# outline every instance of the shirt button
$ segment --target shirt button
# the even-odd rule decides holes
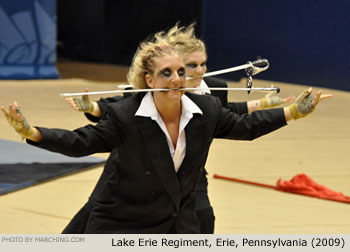
[[[176,218],[177,217],[177,213],[175,212],[173,212],[172,215],[173,218]]]
[[[151,173],[148,169],[147,171],[146,169],[145,174],[149,176],[150,174],[151,176]]]

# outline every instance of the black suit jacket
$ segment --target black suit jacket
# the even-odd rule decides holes
[[[211,95],[212,95],[219,98],[222,104],[222,106],[230,110],[231,111],[240,115],[248,113],[247,102],[229,102],[228,99],[228,91],[223,91],[211,90]],[[217,78],[211,77],[207,77],[203,79],[208,86],[209,87],[222,87],[227,88],[227,84],[224,80]]]
[[[203,112],[203,115],[195,114],[185,129],[186,135],[186,156],[177,174],[176,173],[164,134],[157,124],[149,118],[134,116],[144,95],[139,94],[119,102],[110,104],[107,109],[107,115],[95,126],[89,125],[72,131],[57,129],[38,128],[43,136],[43,141],[36,146],[52,151],[71,156],[83,156],[98,152],[118,151],[118,155],[111,156],[110,164],[116,167],[104,185],[99,199],[93,209],[86,229],[87,233],[166,233],[173,225],[178,233],[199,233],[199,227],[195,212],[194,191],[206,161],[210,145],[214,138],[222,138],[244,140],[251,140],[281,127],[286,124],[282,108],[255,112],[250,115],[239,116],[222,107],[220,101],[212,96],[204,96],[187,93],[186,95],[196,103]]]
[[[105,183],[115,168],[114,164],[111,164],[112,154],[118,155],[118,153],[115,149],[104,167],[102,174],[92,192],[88,200],[82,208],[76,213],[72,219],[64,229],[62,233],[74,234],[79,233],[84,233],[90,214],[91,210],[99,196],[104,183]],[[213,212],[207,192],[208,185],[207,174],[206,170],[204,168],[199,182],[196,188],[196,202],[195,206],[196,212],[201,228],[201,232],[208,233],[213,233],[214,227],[207,223],[213,223]],[[231,111],[240,114],[248,113],[246,103],[227,103],[227,91],[212,91],[211,94],[219,98],[221,102],[225,107],[229,107]],[[125,93],[124,96],[117,96],[106,98],[101,98],[97,102],[103,115],[107,109],[108,104],[121,101],[125,98],[130,97],[131,93]],[[209,77],[204,79],[209,87],[227,87],[226,82],[220,79]],[[97,117],[85,112],[85,116],[90,120],[97,123],[101,117]]]

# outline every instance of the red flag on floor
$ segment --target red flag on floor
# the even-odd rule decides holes
[[[305,174],[298,174],[289,181],[282,181],[280,178],[277,182],[277,189],[281,191],[306,195],[323,199],[333,200],[348,203],[350,203],[350,197],[346,196],[342,193],[334,191],[329,189],[325,186],[318,184]]]
[[[229,177],[214,174],[214,178],[222,179],[226,180],[258,186],[277,190],[281,191],[286,192],[304,195],[330,200],[346,203],[350,203],[350,197],[346,196],[339,192],[333,191],[322,185],[318,184],[305,174],[298,174],[289,181],[283,181],[279,179],[276,186],[245,180]]]

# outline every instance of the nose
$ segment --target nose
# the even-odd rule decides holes
[[[177,72],[174,72],[172,78],[171,77],[171,82],[174,82],[180,80],[178,79],[182,79],[181,78]]]
[[[176,72],[175,72],[172,77],[171,79],[171,83],[177,85],[181,85],[181,84],[184,80],[184,78],[180,77],[180,75]]]
[[[205,71],[203,66],[199,65],[195,68],[195,72],[196,76],[201,76],[204,74],[204,70]]]

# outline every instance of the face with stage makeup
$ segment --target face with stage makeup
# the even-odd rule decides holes
[[[207,57],[206,50],[204,42],[199,39],[195,37],[195,30],[194,23],[186,27],[180,27],[178,23],[173,27],[166,33],[161,33],[157,38],[159,41],[166,40],[172,45],[180,51],[183,56],[184,61],[186,69],[186,76],[191,78],[186,80],[186,87],[198,87],[203,79],[203,75],[207,70],[206,61],[207,63]]]
[[[185,86],[185,66],[183,60],[182,54],[174,47],[165,40],[156,40],[141,43],[134,57],[128,73],[127,78],[129,83],[135,85],[135,87],[140,89],[153,88],[171,88],[173,89]],[[180,91],[173,91],[170,93],[175,93]],[[156,92],[159,93],[168,93],[166,92]]]
[[[193,78],[187,80],[186,86],[189,87],[198,87],[203,79],[202,75],[203,76],[207,70],[207,64],[206,66],[207,58],[206,53],[202,51],[193,51],[195,52],[191,52],[184,55],[184,61],[186,69],[186,73],[187,77],[191,77]]]
[[[185,87],[186,76],[185,72],[185,68],[182,56],[171,53],[173,54],[162,55],[164,56],[153,58],[153,66],[145,76],[146,84],[151,88],[168,88],[173,90],[162,92],[154,92],[154,97],[160,97],[169,99],[174,100],[179,100],[184,92],[177,89]]]

